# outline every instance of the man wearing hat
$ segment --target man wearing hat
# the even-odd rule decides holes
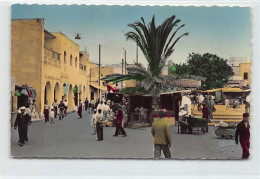
[[[26,140],[26,142],[28,142],[28,138],[27,134],[28,130],[28,124],[30,121],[30,116],[25,112],[26,108],[24,106],[22,107],[18,110],[18,112],[14,126],[14,129],[16,129],[18,125],[19,142],[18,140],[18,142],[20,146],[23,146]]]

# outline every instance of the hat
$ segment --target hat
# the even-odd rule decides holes
[[[27,109],[23,106],[24,107],[20,107],[20,110],[24,110]]]

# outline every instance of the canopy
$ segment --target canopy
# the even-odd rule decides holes
[[[223,88],[218,88],[216,89],[207,90],[204,92],[212,92],[221,91],[222,89]]]
[[[108,89],[106,87],[100,86],[93,84],[88,84],[94,88],[99,89],[106,91]]]
[[[15,85],[15,96],[18,96],[25,95],[29,97],[35,98],[36,97],[36,93],[35,89],[26,85],[21,86],[17,85]]]
[[[225,92],[245,92],[248,90],[243,90],[240,88],[225,87],[221,88],[214,89],[203,91],[201,92],[207,93],[220,91]]]
[[[245,91],[239,88],[223,87],[225,88],[222,88],[222,92],[245,92]]]

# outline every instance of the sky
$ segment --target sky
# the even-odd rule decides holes
[[[147,24],[151,21],[153,14],[155,17],[155,22],[157,26],[170,16],[175,15],[177,19],[181,20],[179,25],[186,24],[178,33],[176,37],[186,32],[190,34],[180,39],[176,45],[173,54],[167,59],[177,63],[185,63],[189,54],[194,52],[202,54],[207,53],[215,54],[223,58],[228,59],[232,57],[241,58],[247,61],[251,60],[251,16],[249,7],[198,7],[190,6],[186,7],[180,6],[115,6],[59,5],[12,5],[12,19],[35,18],[45,18],[45,29],[51,32],[61,32],[80,45],[81,51],[86,49],[92,62],[98,62],[98,45],[101,44],[101,61],[102,65],[120,63],[124,57],[124,48],[126,52],[127,63],[132,64],[136,59],[136,43],[130,40],[126,41],[124,33],[134,30],[126,25],[137,21],[141,21],[142,16]],[[147,63],[140,49],[138,51],[138,62],[146,65]],[[83,38],[79,40],[75,40],[75,33],[80,33]]]

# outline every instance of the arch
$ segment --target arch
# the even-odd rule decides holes
[[[83,100],[83,86],[81,85],[78,86],[79,88],[80,93],[78,93],[79,100],[80,98],[83,103],[84,98]],[[80,90],[80,88],[81,88],[81,89]]]
[[[79,95],[78,90],[79,92],[79,86],[77,85],[76,84],[73,88],[73,95],[74,103],[72,104],[77,105],[78,105],[79,99]],[[77,92],[75,93],[74,94],[74,89],[77,88]]]
[[[62,99],[61,98],[62,96],[60,87],[58,81],[55,85],[54,90],[54,97],[53,102],[56,98],[57,100],[58,104]]]
[[[72,85],[70,84],[68,92],[68,110],[71,110],[74,104],[74,102],[73,95],[74,97],[73,92]]]
[[[60,94],[64,95],[62,97],[62,101],[63,101],[67,100],[68,102],[68,91],[65,95],[64,88],[66,87],[66,83],[63,83],[62,89],[62,93]]]
[[[86,89],[84,85],[83,90],[83,99],[84,101],[87,97],[86,96]]]
[[[52,102],[52,94],[51,85],[49,81],[48,80],[45,86],[44,101],[44,105],[47,101],[47,103],[49,106]]]

